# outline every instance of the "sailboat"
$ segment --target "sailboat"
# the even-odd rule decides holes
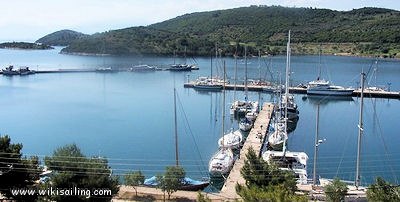
[[[219,139],[218,142],[219,147],[224,147],[232,149],[239,149],[240,145],[241,146],[243,139],[243,137],[240,131],[241,130],[235,130],[234,132],[232,128],[231,131]]]
[[[195,82],[193,86],[194,89],[201,90],[218,91],[222,90],[222,86],[224,82],[223,80],[218,78],[218,77],[213,78],[213,64],[212,57],[210,57],[210,77],[198,77]],[[216,61],[218,57],[218,52],[217,44],[215,48],[216,50]]]
[[[247,69],[247,46],[245,46],[245,80],[244,84],[245,92],[245,99],[244,101],[236,100],[233,102],[230,108],[230,114],[233,115],[243,116],[247,114],[249,112],[253,112],[258,113],[258,111],[259,103],[256,101],[248,101],[248,88]]]
[[[330,82],[323,79],[321,79],[321,50],[320,48],[319,55],[319,70],[317,79],[313,81],[310,81],[307,86],[307,94],[310,95],[316,95],[337,96],[347,96],[352,95],[352,94],[354,90],[353,88],[347,88],[342,86],[332,85],[331,86]]]
[[[234,157],[232,149],[223,145],[219,149],[211,158],[209,162],[209,172],[211,176],[223,176],[228,174],[233,166],[234,161]],[[222,113],[222,134],[224,133],[225,111],[225,83],[223,86],[223,99],[222,104],[223,102]],[[224,136],[223,134],[221,144],[225,144]],[[226,77],[225,72],[225,62],[224,65],[224,82]]]
[[[200,181],[192,179],[188,177],[185,177],[181,183],[181,186],[178,188],[179,190],[194,191],[202,190],[209,185],[209,181]],[[176,90],[174,87],[174,111],[175,141],[175,150],[176,166],[179,166],[178,144],[177,121],[176,102]],[[152,176],[154,177],[149,178],[144,181],[144,185],[146,186],[155,187],[157,186],[159,182],[157,180],[156,176]]]
[[[262,153],[262,158],[269,163],[273,162],[277,165],[280,170],[286,170],[294,172],[298,183],[305,184],[307,183],[307,165],[308,155],[304,152],[294,152],[286,150],[286,141],[283,141],[283,147],[282,151],[275,151],[267,150]],[[288,87],[288,77],[290,65],[290,30],[288,35],[287,52],[287,57],[286,74],[285,97],[287,100],[289,94]],[[287,122],[288,118],[287,114],[287,110],[285,110],[284,123],[284,128],[283,132],[287,137]],[[288,103],[286,100],[284,107],[287,108]]]

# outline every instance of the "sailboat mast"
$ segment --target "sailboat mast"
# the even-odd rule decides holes
[[[245,56],[244,54],[245,58],[245,84],[244,82],[245,86],[245,100],[246,102],[248,97],[248,93],[247,78],[247,47],[245,44]]]
[[[319,50],[319,67],[317,68],[319,68],[317,80],[319,80],[321,77],[321,71],[322,67],[321,62],[321,56],[322,48],[321,50],[321,45],[320,43]]]
[[[287,52],[286,70],[285,83],[285,97],[284,95],[285,103],[285,113],[284,117],[285,121],[285,126],[284,131],[285,129],[285,135],[287,135],[287,130],[288,114],[287,109],[288,105],[289,87],[289,78],[290,60],[290,29],[288,35]],[[285,155],[286,150],[286,146],[285,142],[287,141],[284,141],[283,146],[283,154]]]
[[[361,144],[361,140],[363,133],[363,109],[364,87],[365,75],[363,71],[361,74],[361,93],[360,97],[361,99],[360,103],[359,120],[359,124],[358,126],[359,130],[358,135],[357,154],[356,170],[356,174],[355,185],[357,189],[359,187],[361,178],[360,177],[360,162]]]
[[[225,125],[225,82],[226,78],[225,69],[226,71],[225,66],[225,61],[223,61],[223,99],[222,104],[223,102],[222,111],[222,139],[223,137],[222,142],[223,145],[225,141],[224,141]]]
[[[236,45],[235,57],[234,55],[235,59],[235,71],[234,75],[235,73],[234,78],[234,100],[236,100],[236,96],[237,80],[237,47]]]
[[[210,79],[212,85],[213,82],[212,72],[213,66],[213,62],[212,57],[213,59],[212,52],[211,50],[210,57],[210,77],[211,81]]]
[[[319,117],[320,105],[318,102],[317,106],[316,119],[316,130],[315,139],[314,152],[314,156],[313,173],[313,185],[316,185],[316,169],[318,153],[318,149],[319,143],[318,144],[319,134]]]
[[[178,145],[178,139],[177,124],[177,120],[176,103],[176,88],[174,88],[174,123],[175,139],[175,154],[176,162],[176,166],[179,166]]]

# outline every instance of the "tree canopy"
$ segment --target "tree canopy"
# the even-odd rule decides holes
[[[339,180],[341,179],[335,178],[331,184],[327,185],[324,187],[326,196],[328,201],[339,202],[344,200],[348,190],[346,183],[345,183]]]
[[[0,136],[0,193],[6,196],[15,199],[24,201],[27,200],[33,200],[36,198],[32,196],[29,197],[12,195],[9,189],[25,189],[35,187],[34,182],[39,179],[39,175],[40,171],[39,166],[39,162],[37,157],[31,157],[29,158],[23,157],[21,152],[23,145],[19,143],[15,144],[11,142],[11,138],[7,135],[3,136]]]
[[[62,189],[68,189],[76,187],[82,190],[90,190],[90,193],[94,193],[95,190],[102,189],[111,190],[111,195],[96,196],[92,194],[88,199],[87,196],[60,196],[62,195],[54,196],[50,196],[50,200],[65,201],[110,201],[113,195],[117,194],[118,190],[118,178],[111,176],[111,169],[109,168],[107,159],[99,157],[92,157],[90,158],[83,155],[77,145],[71,144],[59,148],[54,151],[53,155],[45,158],[45,163],[47,167],[55,173],[52,177],[50,182],[45,186]]]
[[[159,175],[157,176],[157,180],[159,184],[158,186],[163,192],[167,192],[169,200],[172,193],[177,191],[182,185],[185,177],[185,172],[183,168],[179,166],[167,166],[166,169],[165,173],[163,175]]]
[[[367,192],[367,197],[369,201],[379,201],[383,202],[400,201],[400,190],[399,186],[396,186],[387,182],[382,178],[378,177],[375,182],[368,187]]]
[[[137,196],[137,190],[136,186],[143,185],[145,178],[141,171],[136,171],[128,173],[125,176],[125,181],[126,185],[132,186],[134,187],[136,196]]]
[[[296,185],[295,177],[293,173],[288,171],[283,171],[278,168],[273,164],[270,164],[259,157],[251,147],[246,155],[246,159],[242,168],[241,173],[243,177],[246,181],[246,186],[244,186],[237,184],[236,188],[236,192],[246,201],[308,201],[305,197],[295,195]]]
[[[292,43],[297,44],[293,48],[294,53],[307,54],[318,54],[318,44],[323,43],[334,44],[323,47],[329,50],[323,52],[370,54],[384,54],[393,57],[400,53],[400,32],[400,12],[395,10],[375,8],[365,8],[348,11],[337,11],[326,9],[304,8],[291,8],[276,6],[252,6],[231,9],[192,13],[147,26],[133,27],[99,33],[74,40],[63,52],[71,53],[124,54],[147,54],[172,55],[176,50],[178,55],[182,55],[186,46],[188,55],[208,55],[217,42],[223,50],[222,55],[232,55],[236,49],[230,45],[236,43],[245,43],[252,47],[248,53],[256,55],[259,49],[264,53],[273,54],[279,54],[285,51],[286,36],[288,29],[292,30]],[[241,56],[244,52],[239,52]]]

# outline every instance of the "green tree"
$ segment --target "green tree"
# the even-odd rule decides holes
[[[299,196],[295,195],[296,185],[295,177],[293,173],[288,171],[283,171],[277,168],[277,166],[273,164],[270,165],[261,158],[257,156],[253,148],[250,148],[246,155],[246,159],[242,168],[241,173],[243,177],[246,181],[246,186],[236,184],[236,192],[246,201],[308,201],[304,196]]]
[[[141,171],[134,171],[136,172],[127,173],[127,175],[125,175],[125,181],[126,185],[133,186],[133,188],[135,189],[135,193],[137,197],[137,188],[136,186],[142,185],[144,182],[145,178]]]
[[[159,184],[158,186],[163,192],[167,192],[168,196],[169,200],[172,193],[177,191],[180,186],[182,186],[183,181],[185,177],[185,172],[183,168],[178,166],[167,166],[164,175],[160,176],[160,175],[157,176],[157,180]]]
[[[24,145],[20,144],[11,144],[11,138],[7,135],[3,136],[0,136],[0,191],[5,197],[14,199],[22,201],[32,201],[36,198],[32,196],[28,197],[24,196],[13,196],[9,189],[26,189],[35,188],[35,181],[39,179],[40,170],[38,165],[39,161],[37,157],[31,157],[29,158],[23,157],[21,151]]]
[[[108,161],[104,158],[96,157],[89,158],[84,156],[80,150],[75,144],[72,144],[56,149],[51,157],[45,157],[45,163],[49,169],[54,171],[54,176],[52,176],[50,183],[46,184],[46,186],[58,189],[71,189],[78,188],[81,190],[88,190],[92,193],[97,189],[106,189],[111,191],[111,195],[103,196],[95,196],[91,195],[88,199],[87,196],[48,196],[49,200],[64,201],[110,201],[113,195],[117,194],[118,190],[118,179],[111,176],[111,170],[108,165]]]
[[[377,177],[375,183],[370,185],[367,190],[367,199],[370,201],[379,201],[383,202],[400,201],[400,190],[398,186],[395,186],[387,182],[383,179],[381,177]]]
[[[196,201],[199,202],[211,202],[211,200],[208,196],[204,196],[201,192],[202,191],[198,191],[198,193]]]
[[[331,184],[327,185],[324,187],[326,196],[328,201],[339,202],[344,200],[348,190],[346,183],[345,183],[339,180],[341,179],[335,178]]]
[[[241,196],[244,201],[254,201],[285,202],[304,202],[308,201],[307,197],[293,194],[290,190],[288,190],[282,185],[270,185],[270,186],[262,188],[257,186],[243,187],[245,186],[237,186],[237,193]]]

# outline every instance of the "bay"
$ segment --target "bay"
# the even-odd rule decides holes
[[[201,76],[210,75],[210,59],[201,57],[187,59],[189,63],[196,62],[201,70],[189,72],[176,72],[160,71],[144,73],[130,72],[100,73],[38,74],[22,77],[0,77],[0,134],[9,134],[14,142],[18,142],[24,145],[23,151],[24,155],[37,155],[41,157],[52,154],[55,148],[75,142],[87,156],[106,156],[115,175],[122,175],[128,171],[141,169],[148,177],[163,172],[166,165],[174,165],[173,92],[174,85],[178,92],[178,118],[180,163],[184,166],[188,176],[198,178],[207,176],[208,160],[217,149],[217,140],[221,136],[222,106],[220,92],[202,92],[183,88],[183,83]],[[377,175],[393,182],[397,182],[400,166],[398,143],[400,139],[396,125],[399,121],[400,100],[377,99],[367,98],[365,102],[365,131],[362,148],[362,183],[371,183]],[[320,147],[318,166],[318,174],[326,178],[339,177],[346,180],[354,180],[359,100],[355,97],[351,100],[324,100],[321,105],[320,120],[320,137],[327,139]],[[139,56],[82,56],[58,54],[61,48],[57,46],[55,50],[35,51],[0,49],[0,64],[3,68],[8,65],[28,66],[32,69],[61,69],[110,67],[128,67],[138,64],[165,66],[174,62],[173,57]],[[357,87],[359,83],[361,70],[373,72],[371,66],[375,68],[375,59],[369,58],[330,56],[322,56],[322,75],[336,84]],[[316,102],[301,95],[296,95],[296,101],[299,106],[300,118],[296,129],[289,137],[289,149],[293,151],[304,151],[309,155],[308,168],[311,177],[312,159],[314,145]],[[248,77],[256,79],[278,80],[279,74],[285,68],[285,56],[276,56],[261,59],[255,58],[248,59]],[[400,84],[396,82],[400,75],[400,62],[396,60],[378,60],[376,79],[368,79],[372,83],[396,91],[400,91]],[[292,84],[297,85],[315,79],[317,75],[318,56],[292,56]],[[272,94],[250,92],[249,99],[269,102],[275,100]],[[227,64],[227,76],[232,79],[234,75],[234,59],[224,58]],[[244,61],[239,60],[238,72],[240,83],[244,80]],[[237,123],[229,118],[227,109],[226,130],[237,127]],[[227,91],[226,109],[234,99],[234,91]],[[212,73],[222,75],[222,68],[219,64]],[[236,98],[244,99],[244,92],[236,92]],[[184,62],[183,58],[177,58],[176,62]]]

